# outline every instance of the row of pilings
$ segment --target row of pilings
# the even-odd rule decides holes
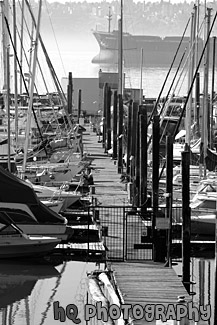
[[[112,158],[116,164],[120,178],[125,179],[127,185],[128,197],[133,208],[140,211],[145,217],[148,207],[152,206],[152,220],[153,260],[163,262],[165,257],[166,262],[166,266],[171,266],[172,226],[173,184],[172,180],[173,176],[173,135],[167,135],[164,145],[165,159],[160,162],[160,148],[162,148],[160,118],[155,109],[153,109],[152,120],[147,115],[147,109],[145,105],[139,105],[139,103],[130,99],[123,104],[123,97],[105,83],[103,93],[103,121],[102,146],[107,154],[111,150]],[[182,173],[183,185],[182,189],[183,195],[182,203],[183,203],[182,214],[183,222],[182,231],[183,275],[183,282],[189,292],[190,280],[190,219],[189,196],[189,176],[190,154],[189,150],[182,153],[182,164],[184,167]],[[166,172],[166,186],[165,190],[166,216],[168,223],[167,230],[163,229],[157,230],[156,224],[156,220],[162,216],[159,212],[159,193],[160,167],[165,168]],[[150,125],[151,132],[147,132]],[[148,174],[148,170],[151,170],[151,174]],[[166,247],[163,253],[162,247]],[[151,184],[148,189],[147,183]]]
[[[112,91],[108,84],[104,84],[103,103],[103,117],[102,145],[106,153],[112,149],[112,158],[117,164],[118,173],[128,182],[131,196],[130,201],[134,207],[146,208],[148,198],[147,191],[148,175],[147,177],[148,149],[148,122],[147,111],[145,107],[130,99],[127,103],[123,103],[122,95],[119,95],[116,90]],[[153,163],[152,169],[154,169],[158,172],[153,173],[153,187],[154,193],[158,193],[159,173],[159,116],[154,116],[153,121],[152,135],[153,139],[153,149],[152,153]],[[155,200],[157,204],[158,195],[155,195]]]

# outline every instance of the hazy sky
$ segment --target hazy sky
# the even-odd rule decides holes
[[[95,2],[101,2],[105,0],[47,0],[47,2],[57,2],[61,3],[70,2],[81,2],[85,1],[90,3]],[[173,3],[178,3],[191,2],[194,0],[163,0],[164,2],[168,1],[167,2],[171,1],[169,2]],[[143,0],[146,2],[159,2],[162,0]],[[142,2],[144,1],[138,0],[134,0],[134,2]],[[112,0],[107,0],[107,2],[109,2]],[[123,0],[123,2],[124,4],[124,0]]]

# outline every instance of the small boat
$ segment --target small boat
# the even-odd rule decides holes
[[[53,236],[61,239],[66,240],[68,236],[66,232],[67,228],[67,219],[56,213],[41,202],[35,193],[33,188],[26,182],[0,167],[0,214],[9,215],[13,223],[17,224],[26,234],[31,235]]]
[[[61,240],[67,240],[68,236],[67,231],[67,219],[59,215],[52,211],[47,207],[41,203],[41,207],[43,207],[43,210],[41,209],[34,213],[35,206],[32,210],[27,204],[20,203],[4,202],[0,202],[0,214],[5,216],[9,216],[11,221],[17,225],[23,232],[29,235],[49,236],[56,237]],[[54,215],[58,215],[56,219]]]
[[[2,224],[0,228],[0,258],[11,258],[28,257],[32,257],[45,255],[53,250],[60,242],[60,240],[54,237],[41,236],[37,236],[27,235],[20,230],[14,223],[5,222],[5,218],[0,214],[0,221]]]
[[[52,199],[48,200],[41,200],[42,203],[48,207],[53,211],[57,213],[59,213],[61,210],[63,206],[64,201],[60,200],[55,200]]]
[[[72,205],[82,197],[81,193],[75,191],[71,191],[67,190],[69,186],[67,188],[67,182],[66,184],[64,183],[60,188],[40,185],[35,185],[29,181],[27,182],[31,185],[35,192],[37,196],[41,201],[44,200],[53,200],[62,201],[62,205],[61,210],[63,211],[67,208],[68,208]]]

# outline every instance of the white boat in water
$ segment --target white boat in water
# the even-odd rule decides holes
[[[72,205],[82,197],[82,195],[80,192],[72,191],[68,191],[64,190],[65,187],[63,186],[60,188],[51,187],[39,185],[31,184],[36,194],[40,200],[47,200],[52,199],[52,201],[55,200],[62,201],[62,205],[61,210],[63,211]]]
[[[0,222],[3,222],[3,224],[0,228],[0,258],[9,258],[28,257],[32,257],[44,255],[50,252],[54,249],[56,245],[60,243],[60,240],[54,237],[37,236],[27,235],[20,230],[16,225],[12,224],[4,224],[0,215]]]
[[[29,235],[52,236],[56,237],[61,240],[67,240],[68,234],[66,233],[67,219],[64,218],[60,216],[59,220],[49,220],[39,221],[37,216],[33,214],[28,205],[21,203],[16,203],[0,202],[0,216],[8,216],[12,222],[18,225],[21,230],[25,233]],[[63,218],[63,222],[61,224],[61,219]]]

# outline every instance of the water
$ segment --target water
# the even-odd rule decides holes
[[[188,69],[187,60],[186,60],[185,68],[181,67],[177,73],[177,67],[172,68],[166,82],[165,86],[163,87],[166,78],[170,67],[151,67],[143,66],[142,69],[139,67],[124,67],[123,71],[125,75],[125,84],[126,88],[132,88],[143,89],[143,93],[145,97],[153,97],[157,98],[163,86],[162,96],[166,96],[170,88],[170,94],[173,93],[178,96],[186,96],[188,92]],[[118,72],[118,66],[92,64],[91,61],[94,56],[99,53],[99,49],[94,38],[91,43],[90,39],[85,47],[75,40],[74,46],[70,45],[67,46],[64,44],[59,51],[55,50],[48,42],[48,48],[47,50],[60,82],[63,77],[67,77],[69,72],[72,72],[72,76],[76,78],[98,77],[99,69],[106,72]],[[203,68],[199,68],[200,76],[200,92],[203,92],[204,75]],[[211,92],[212,79],[211,66],[210,68],[208,88]],[[217,67],[215,70],[215,76],[217,72]],[[171,84],[173,85],[171,89]]]
[[[94,263],[89,263],[74,261],[63,262],[56,266],[48,264],[32,263],[27,261],[19,262],[1,262],[0,269],[0,325],[40,325],[63,324],[59,321],[54,319],[54,310],[53,303],[58,301],[60,306],[65,308],[69,304],[75,304],[78,308],[78,316],[81,320],[81,325],[85,325],[84,318],[84,307],[87,297],[87,273],[97,269],[101,266]],[[72,321],[66,318],[65,324],[72,324]]]

